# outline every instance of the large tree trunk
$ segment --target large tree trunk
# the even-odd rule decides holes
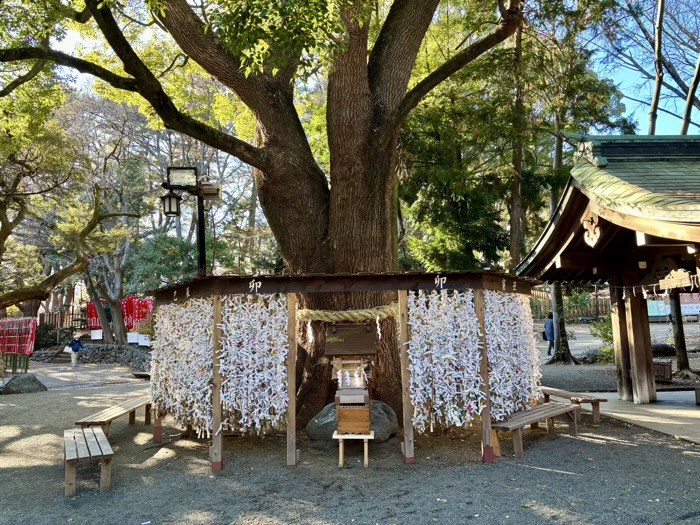
[[[566,329],[566,324],[563,305],[563,297],[560,283],[554,282],[552,285],[552,308],[554,320],[555,348],[555,355],[545,364],[551,364],[557,362],[562,362],[566,364],[579,364],[570,351]],[[555,118],[555,145],[553,169],[555,173],[559,173],[563,166],[563,138],[559,130],[559,125],[560,119]],[[550,213],[553,215],[556,208],[558,197],[558,190],[552,187],[550,195]]]
[[[22,313],[23,317],[32,317],[34,318],[38,316],[38,312],[41,305],[41,300],[37,299],[30,299],[32,300],[23,301],[17,305]]]
[[[110,306],[112,317],[112,327],[114,338],[113,344],[127,344],[127,336],[125,327],[125,323],[120,300],[110,300],[107,301]]]
[[[523,233],[522,228],[522,182],[523,160],[523,149],[525,125],[525,115],[524,92],[522,73],[522,25],[516,31],[515,36],[514,57],[515,91],[513,111],[512,175],[510,205],[510,255],[509,268],[512,274],[520,262]]]
[[[75,289],[73,284],[68,284],[66,288],[62,303],[60,312],[61,318],[61,326],[69,326],[71,323],[71,307],[73,303]]]
[[[409,91],[408,85],[418,51],[438,5],[439,0],[410,0],[394,2],[371,51],[368,36],[370,24],[365,18],[368,1],[344,3],[340,15],[347,30],[342,48],[334,55],[329,77],[327,108],[328,139],[331,162],[330,184],[314,158],[294,104],[292,77],[296,68],[295,58],[275,76],[265,74],[242,75],[239,58],[228,53],[184,0],[169,0],[162,23],[187,55],[234,92],[255,114],[261,135],[259,149],[205,129],[171,111],[169,101],[163,101],[159,90],[143,92],[167,125],[232,154],[255,167],[254,176],[262,208],[290,273],[385,272],[397,269],[397,188],[393,170],[398,129],[405,116],[431,89],[489,49],[508,38],[522,21],[520,2],[498,3],[502,20],[483,38],[469,44]],[[297,375],[300,379],[297,401],[299,423],[301,427],[332,398],[330,368],[319,361],[325,345],[322,323],[313,323],[313,338],[307,341],[305,326],[300,329]],[[371,387],[373,396],[386,401],[400,413],[401,395],[395,320],[384,321]],[[299,298],[299,308],[340,309],[377,306],[395,300],[392,293],[362,294],[310,294]],[[112,25],[105,9],[97,9],[94,0],[88,1],[92,14],[105,31]],[[143,72],[143,68],[134,64],[127,72],[153,84],[158,83]],[[133,55],[122,49],[120,57],[129,63]],[[271,50],[282,55],[289,51]]]
[[[115,342],[113,334],[104,307],[103,307],[95,286],[89,274],[84,280],[90,301],[94,304],[99,319],[102,327],[103,337],[104,341],[108,344],[114,344]]]
[[[677,360],[677,371],[683,376],[694,379],[699,377],[691,370],[688,357],[683,322],[680,295],[679,290],[674,290],[669,293],[669,298],[671,314],[671,321],[673,329],[674,345],[675,345]]]

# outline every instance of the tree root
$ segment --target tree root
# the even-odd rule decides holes
[[[700,375],[692,370],[690,369],[684,369],[678,371],[675,375],[677,379],[684,379],[696,381],[700,380]]]

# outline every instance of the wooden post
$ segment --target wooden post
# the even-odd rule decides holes
[[[627,333],[626,314],[625,303],[622,299],[622,291],[614,286],[621,286],[623,283],[621,276],[616,276],[610,279],[613,286],[610,290],[611,296],[611,317],[617,375],[617,381],[618,399],[625,401],[633,401],[634,397],[633,395],[630,365],[630,354]]]
[[[77,463],[65,463],[65,497],[70,497],[75,496],[76,492],[76,471]]]
[[[523,442],[523,432],[522,428],[517,428],[512,431],[514,450],[516,459],[524,459]]]
[[[287,424],[287,466],[291,468],[296,466],[298,461],[298,455],[296,447],[296,367],[297,346],[296,335],[297,330],[296,309],[297,300],[294,293],[287,294],[288,300],[288,324],[287,328],[288,334],[287,378],[288,384],[288,401]]]
[[[482,462],[489,464],[494,462],[494,452],[492,438],[490,403],[489,373],[488,352],[486,339],[485,316],[484,293],[482,289],[473,289],[475,311],[478,324],[481,357],[480,372],[482,383],[481,390],[484,395],[484,406],[481,411],[482,431]]]
[[[223,432],[220,428],[223,420],[223,408],[221,404],[221,388],[220,353],[222,346],[222,330],[220,325],[222,324],[222,300],[220,295],[213,295],[213,352],[212,356],[213,374],[213,386],[212,403],[213,417],[212,444],[210,448],[211,467],[212,471],[219,471],[223,470]]]
[[[630,276],[625,276],[625,285],[630,287],[626,292],[625,307],[627,330],[627,335],[629,347],[633,395],[635,404],[644,404],[652,402],[656,399],[655,385],[648,318],[647,305],[641,294],[634,294],[631,287],[634,283],[635,279]]]
[[[415,463],[414,446],[414,430],[412,420],[413,412],[413,408],[410,397],[410,376],[408,354],[407,352],[409,339],[408,330],[408,302],[406,290],[398,290],[399,306],[399,334],[401,375],[402,387],[402,408],[404,440],[403,445],[403,451],[405,458],[405,463],[410,464]]]
[[[100,476],[99,491],[104,492],[109,491],[111,487],[111,465],[112,459],[108,458],[101,461],[100,472]]]
[[[154,441],[158,443],[162,442],[162,417],[156,415],[153,420],[153,437]]]

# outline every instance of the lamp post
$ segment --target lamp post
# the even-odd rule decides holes
[[[180,215],[180,202],[182,198],[172,190],[181,190],[197,197],[197,224],[198,276],[206,276],[205,230],[204,207],[204,200],[216,200],[220,198],[220,185],[204,183],[198,179],[197,167],[167,167],[167,181],[162,184],[165,189],[169,190],[167,194],[161,197],[164,214],[169,217],[175,217]]]

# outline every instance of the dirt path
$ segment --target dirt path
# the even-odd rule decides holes
[[[143,425],[140,413],[135,426],[128,426],[126,417],[115,421],[110,439],[115,451],[111,492],[100,494],[97,490],[98,468],[88,465],[78,467],[78,492],[76,498],[63,497],[62,431],[78,419],[119,400],[146,392],[146,385],[126,384],[0,397],[0,524],[83,524],[88,525],[134,524],[269,525],[292,524],[335,525],[460,524],[464,523],[537,525],[545,523],[592,525],[627,524],[700,524],[700,448],[648,431],[607,420],[600,427],[584,426],[578,438],[568,437],[565,424],[557,424],[557,435],[547,437],[542,430],[525,433],[525,460],[513,460],[509,435],[502,438],[504,457],[492,466],[479,464],[479,428],[450,438],[421,436],[417,441],[417,465],[403,465],[398,440],[370,447],[370,469],[361,468],[361,447],[348,445],[346,469],[337,470],[337,448],[333,445],[318,446],[299,436],[302,462],[296,469],[285,469],[284,437],[252,438],[226,437],[224,453],[225,470],[215,475],[210,472],[206,442],[181,439],[153,449],[149,429]],[[165,435],[177,435],[180,431],[172,426],[165,429]]]

